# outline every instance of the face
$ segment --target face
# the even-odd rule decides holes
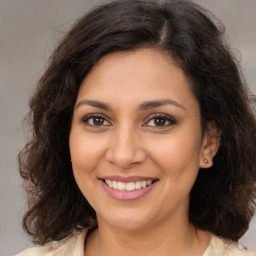
[[[171,58],[154,49],[141,49],[134,51],[112,53],[103,57],[94,67],[84,80],[81,85],[75,106],[70,134],[70,149],[74,175],[79,188],[96,212],[99,222],[125,229],[138,229],[166,221],[188,218],[188,208],[190,191],[194,183],[200,167],[206,167],[203,161],[206,153],[207,139],[202,133],[200,122],[200,113],[198,101],[191,91],[189,82],[181,69],[174,65]]]

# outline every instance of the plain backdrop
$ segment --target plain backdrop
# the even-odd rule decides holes
[[[27,236],[23,233],[21,225],[22,216],[26,207],[26,201],[18,171],[17,158],[18,151],[22,148],[27,137],[22,127],[22,120],[28,109],[28,100],[38,80],[44,71],[49,56],[58,41],[77,18],[81,16],[89,9],[101,1],[77,0],[0,0],[0,127],[0,246],[0,256],[13,255],[31,245]],[[256,50],[256,22],[255,18],[256,0],[194,0],[213,12],[225,25],[228,38],[232,46],[235,56],[240,59],[248,84],[252,91],[256,93],[256,74],[255,70]],[[254,218],[248,231],[241,241],[245,245],[251,250],[256,251],[256,218]]]

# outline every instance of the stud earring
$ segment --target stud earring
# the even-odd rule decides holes
[[[207,159],[204,159],[204,163],[208,164],[209,163],[211,162]]]

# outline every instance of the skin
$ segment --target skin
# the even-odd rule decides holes
[[[213,162],[205,163],[204,159],[212,160],[218,149],[218,140],[211,134],[217,134],[219,130],[215,121],[208,123],[208,132],[202,133],[200,122],[200,109],[198,101],[190,89],[190,84],[183,71],[175,65],[171,58],[154,49],[147,48],[126,52],[117,52],[106,55],[96,64],[81,84],[75,107],[70,134],[70,149],[74,175],[80,190],[95,210],[97,215],[98,229],[92,233],[87,242],[85,249],[86,255],[141,255],[202,255],[210,240],[210,234],[197,229],[189,223],[188,217],[189,195],[198,173],[199,168],[209,168]],[[103,188],[103,184],[100,177],[118,175],[124,177],[135,176],[152,177],[157,180],[152,189],[144,196],[136,200],[126,201],[114,199]],[[138,110],[141,105],[147,101],[169,100],[169,104]],[[88,100],[101,102],[108,105],[110,109],[102,109],[100,105],[91,104]],[[92,118],[86,119],[90,114],[101,114],[103,119]],[[165,114],[168,119],[161,117],[160,125],[155,115]]]

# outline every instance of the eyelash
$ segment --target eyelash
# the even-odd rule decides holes
[[[109,123],[105,117],[104,115],[100,114],[91,114],[82,118],[81,122],[85,125],[97,128],[101,128],[103,126],[112,126],[110,125],[104,125],[105,120],[106,121]],[[170,124],[165,124],[162,126],[153,125],[155,126],[148,126],[151,127],[156,127],[159,129],[163,129],[170,126],[175,124],[177,123],[175,119],[165,114],[153,114],[148,117],[148,121],[145,123],[148,123],[157,119],[162,119],[169,123]],[[89,124],[88,120],[92,120],[95,118],[99,118],[103,120],[103,124],[99,125]],[[142,126],[144,127],[147,126],[143,124]]]
[[[166,125],[166,124],[162,126],[150,126],[152,127],[156,127],[160,129],[162,128],[163,129],[170,126],[175,124],[177,123],[175,119],[165,114],[152,114],[151,116],[150,114],[148,121],[145,123],[150,123],[148,122],[153,121],[157,119],[161,119],[166,120],[164,121],[170,123]],[[144,127],[144,124],[143,125]]]
[[[93,125],[88,123],[88,122],[91,118],[93,120],[95,118],[100,118],[104,120],[105,122],[106,120],[106,119],[104,115],[98,114],[92,114],[88,115],[82,118],[82,120],[81,120],[84,125],[87,125],[96,127],[98,125]],[[98,126],[102,126],[104,125],[100,125]],[[111,125],[106,125],[109,126]]]

